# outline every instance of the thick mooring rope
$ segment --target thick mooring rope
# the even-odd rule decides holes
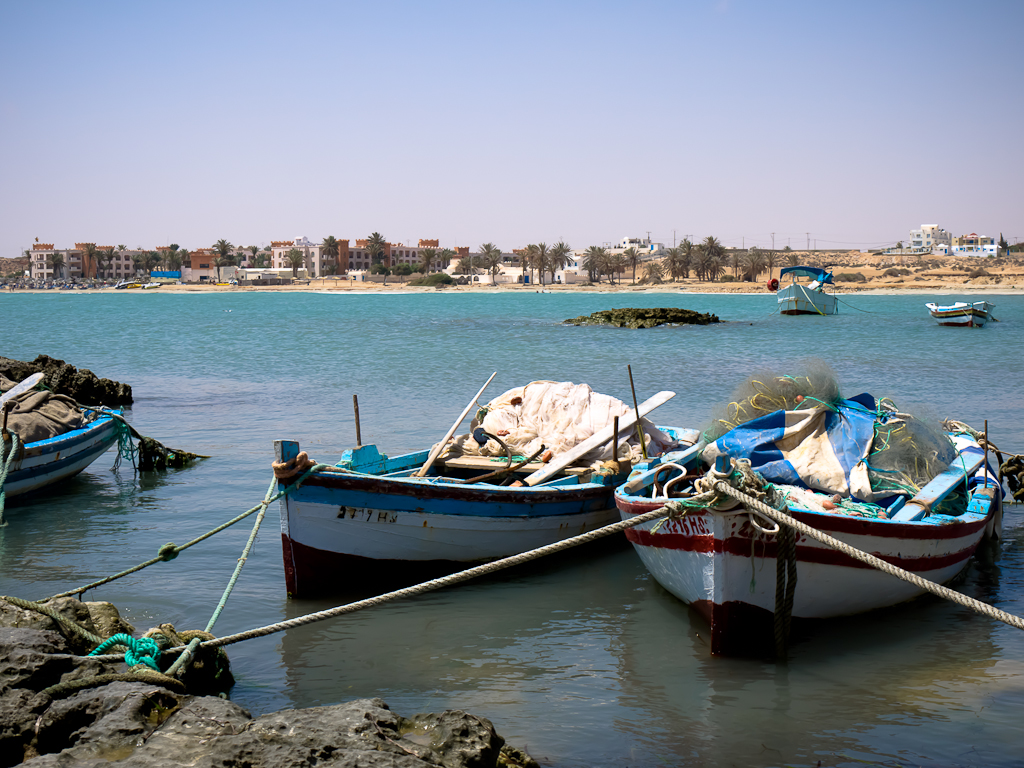
[[[416,585],[355,602],[247,631],[202,642],[201,647],[220,647],[332,618],[399,599],[415,596],[518,565],[592,541],[662,517],[678,514],[683,509],[673,501],[656,510],[533,550],[515,555]]]
[[[0,528],[7,525],[4,519],[4,513],[6,497],[5,486],[7,476],[20,449],[20,439],[16,433],[8,432],[0,435]],[[7,439],[10,434],[10,440]]]

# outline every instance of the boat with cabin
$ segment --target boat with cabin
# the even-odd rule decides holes
[[[780,272],[780,278],[769,280],[769,287],[776,291],[779,312],[784,315],[828,315],[837,314],[838,306],[835,294],[825,292],[825,286],[830,285],[834,287],[833,275],[830,271],[816,267],[804,266],[784,267]],[[790,276],[790,283],[780,287],[780,281],[786,277]]]

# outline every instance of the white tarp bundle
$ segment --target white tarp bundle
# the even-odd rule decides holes
[[[587,385],[568,382],[536,381],[508,391],[487,403],[482,420],[479,413],[473,420],[470,434],[455,437],[444,456],[473,455],[494,456],[505,455],[504,449],[493,439],[481,446],[471,432],[481,426],[486,433],[497,436],[519,455],[532,456],[543,445],[556,456],[584,441],[603,428],[612,425],[615,416],[622,417],[632,409],[620,400],[595,392]],[[658,429],[646,419],[641,419],[648,455],[658,455],[674,443],[671,437]],[[619,442],[619,458],[638,460],[641,455],[636,427],[623,434]],[[612,459],[612,445],[612,441],[586,454],[577,463],[585,465]]]

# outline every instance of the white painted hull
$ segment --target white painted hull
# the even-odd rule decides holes
[[[993,305],[985,301],[971,303],[963,302],[957,302],[951,305],[939,305],[932,303],[925,304],[931,315],[939,325],[954,327],[984,327],[990,317]]]
[[[779,290],[776,295],[779,310],[781,314],[790,315],[804,314],[823,315],[837,314],[837,301],[835,295],[816,290],[811,290],[798,283],[792,283]]]
[[[96,420],[84,428],[45,440],[30,443],[25,446],[22,457],[14,461],[4,486],[5,494],[10,498],[63,481],[79,473],[108,450],[116,440],[116,433],[112,418],[107,417]]]

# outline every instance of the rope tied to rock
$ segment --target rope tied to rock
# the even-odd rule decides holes
[[[124,658],[125,663],[132,667],[143,664],[158,672],[161,671],[157,663],[161,652],[157,643],[154,639],[146,637],[137,638],[122,633],[114,635],[95,648],[89,655],[94,656],[103,655],[107,650],[116,646],[125,646]]]

